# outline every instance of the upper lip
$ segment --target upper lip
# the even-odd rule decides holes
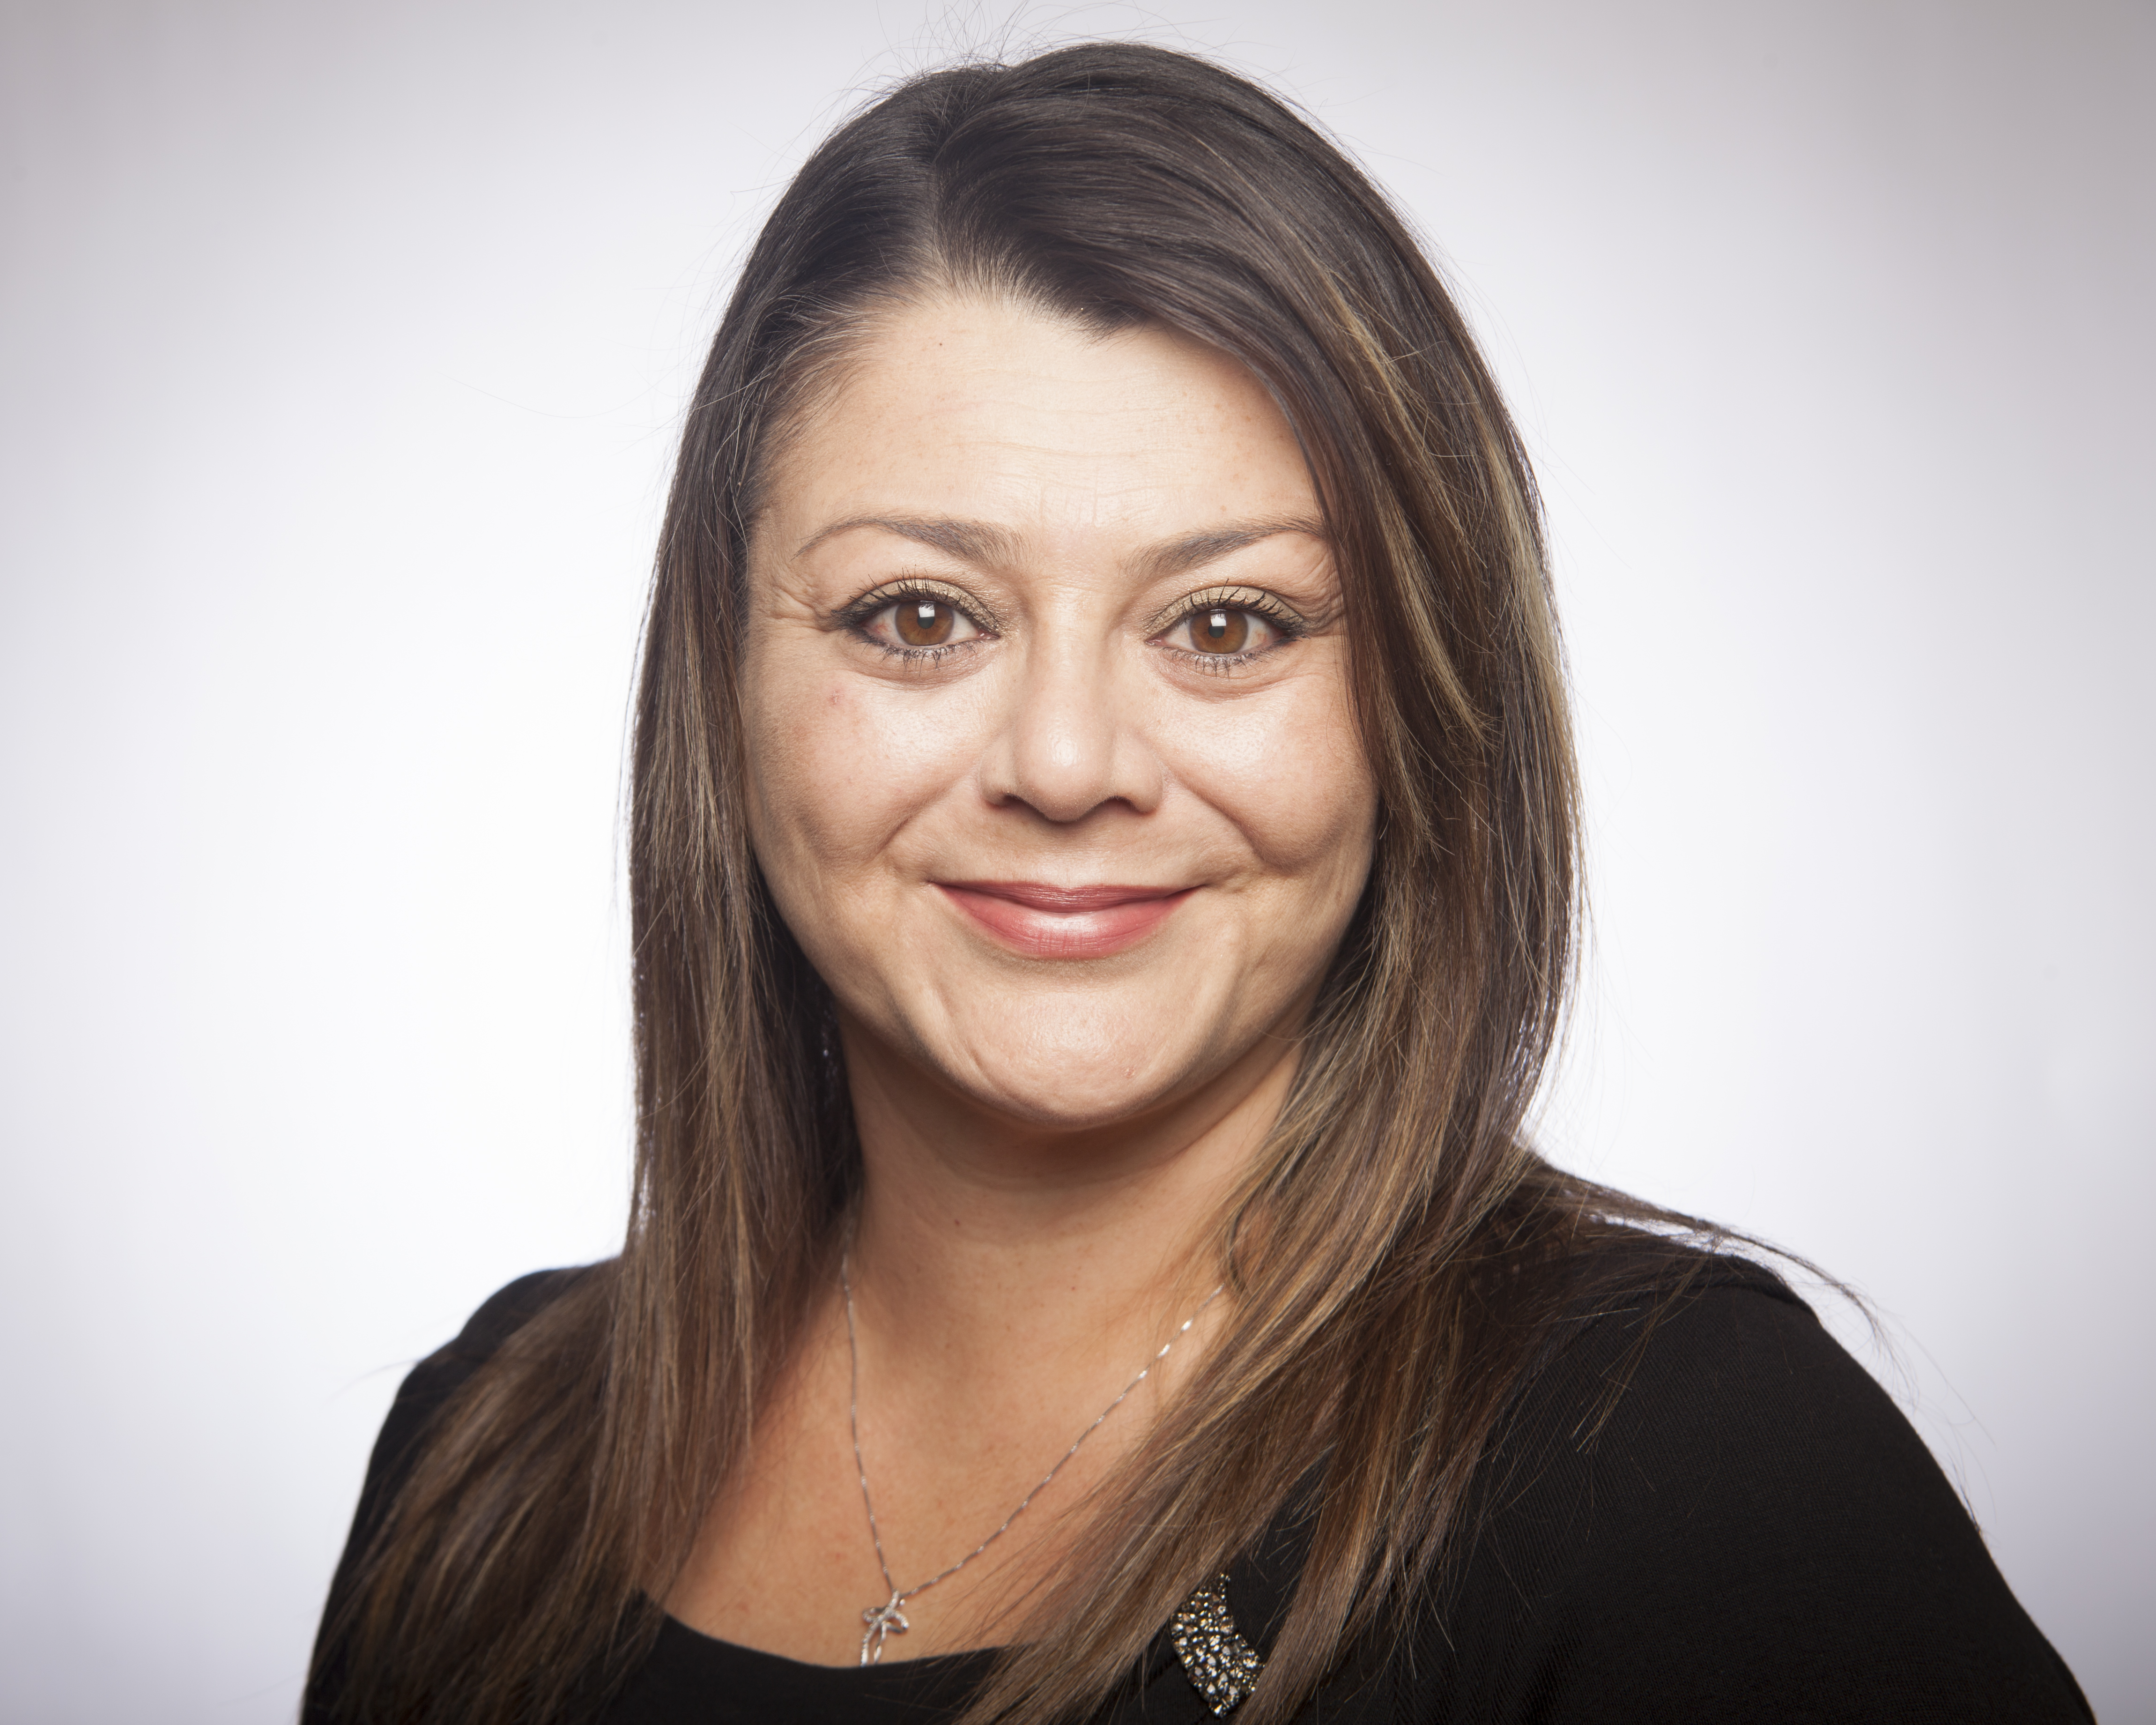
[[[945,880],[934,883],[947,888],[1004,898],[1036,910],[1074,914],[1176,896],[1191,888],[1178,886],[1159,886],[1106,884],[1068,887],[1039,882],[996,880]]]

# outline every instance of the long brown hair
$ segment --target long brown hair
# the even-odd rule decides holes
[[[1194,1379],[1133,1455],[968,1717],[1050,1722],[1093,1711],[1186,1597],[1295,1501],[1307,1514],[1309,1552],[1247,1725],[1286,1720],[1350,1649],[1404,1604],[1444,1551],[1495,1424],[1549,1346],[1614,1222],[1659,1213],[1558,1173],[1526,1147],[1522,1124],[1558,1033],[1576,937],[1577,787],[1535,489],[1517,435],[1461,316],[1402,219],[1342,152],[1277,99],[1206,61],[1143,46],[1101,44],[917,77],[841,126],[792,182],[746,263],[690,409],[657,562],[634,725],[631,860],[640,1111],[634,1209],[624,1250],[521,1329],[442,1414],[367,1560],[339,1646],[341,1712],[355,1719],[492,1722],[572,1717],[600,1699],[649,1644],[659,1609],[828,1268],[859,1165],[829,996],[774,910],[751,855],[737,696],[747,542],[773,444],[879,307],[950,287],[998,292],[1096,328],[1163,325],[1231,355],[1270,389],[1306,454],[1343,587],[1358,716],[1379,789],[1381,823],[1364,898],[1328,975],[1286,1108],[1219,1225],[1234,1311]]]

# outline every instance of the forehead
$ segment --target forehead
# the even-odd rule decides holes
[[[1100,336],[1069,320],[995,297],[937,297],[875,319],[829,393],[788,438],[770,474],[764,521],[789,552],[839,521],[880,516],[924,516],[994,523],[1018,540],[1045,544],[1157,539],[1229,521],[1317,515],[1314,490],[1295,438],[1266,389],[1244,367],[1218,351],[1158,326],[1140,326]]]

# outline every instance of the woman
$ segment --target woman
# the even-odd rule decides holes
[[[660,554],[636,720],[632,859],[641,1109],[636,1205],[619,1259],[512,1284],[410,1378],[383,1432],[318,1647],[310,1719],[1091,1719],[2085,1718],[2073,1681],[2006,1591],[1967,1517],[1899,1414],[1779,1282],[1681,1219],[1556,1172],[1522,1140],[1572,962],[1576,793],[1533,488],[1515,433],[1455,310],[1394,213],[1335,149],[1262,91],[1188,57],[1101,45],[917,79],[839,130],[793,182],[749,259],[692,405]]]

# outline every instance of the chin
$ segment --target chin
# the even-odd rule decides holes
[[[956,1086],[999,1114],[1036,1126],[1075,1131],[1107,1127],[1144,1114],[1210,1080],[1229,1060],[1220,1048],[1240,1045],[1232,1034],[1206,1034],[1188,1014],[1104,1013],[1090,1004],[1081,1012],[1014,1009],[983,1014],[977,1024],[954,1024],[947,1046],[922,1050]]]

